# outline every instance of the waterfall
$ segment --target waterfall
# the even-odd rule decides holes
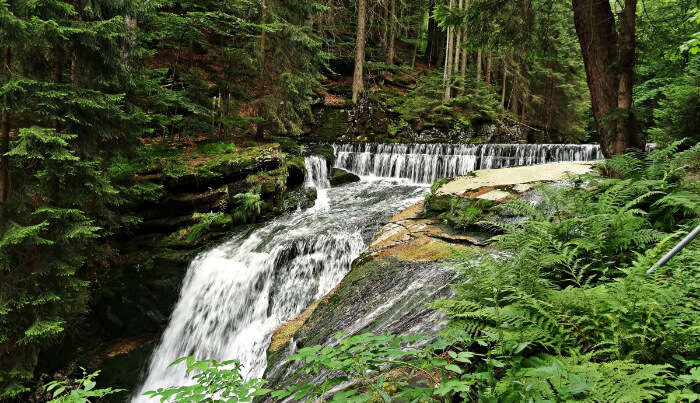
[[[322,157],[313,155],[315,156],[309,156],[305,158],[306,171],[305,186],[310,187],[314,187],[318,189],[325,189],[330,188],[330,183],[328,175],[328,162]]]
[[[196,257],[189,266],[168,325],[150,360],[146,379],[139,392],[131,398],[133,402],[149,402],[141,393],[159,388],[186,385],[194,382],[181,365],[169,367],[170,363],[181,357],[192,355],[198,359],[237,360],[243,365],[244,377],[261,377],[267,365],[266,352],[272,332],[283,323],[295,317],[314,301],[325,295],[341,281],[350,269],[352,261],[360,255],[381,225],[394,214],[424,198],[429,188],[418,183],[429,183],[438,178],[463,174],[476,169],[572,160],[594,160],[602,157],[597,146],[560,145],[482,145],[476,146],[437,144],[390,145],[370,144],[335,144],[336,166],[364,176],[380,177],[375,181],[362,181],[330,189],[327,163],[322,157],[312,156],[306,158],[306,186],[316,187],[318,197],[315,207],[276,218],[250,231],[240,231],[227,241]],[[391,321],[400,321],[402,316],[393,311],[393,304],[407,296],[415,297],[415,290],[429,290],[431,285],[445,286],[450,279],[430,280],[435,276],[447,276],[439,271],[427,273],[425,263],[416,266],[415,276],[404,278],[398,286],[402,291],[365,317],[347,325],[354,331],[379,317],[390,316]],[[416,315],[409,327],[418,331],[434,326],[435,317]],[[392,178],[408,178],[415,184],[397,181]]]
[[[316,187],[319,196],[315,207],[276,218],[254,230],[233,235],[231,239],[200,255],[191,262],[182,284],[179,298],[160,341],[151,358],[144,383],[131,402],[151,402],[141,393],[159,388],[192,384],[192,378],[186,375],[183,365],[168,367],[177,358],[192,355],[198,359],[237,360],[242,364],[245,377],[261,377],[266,367],[266,352],[272,332],[283,323],[295,317],[314,301],[322,297],[338,284],[350,269],[352,261],[363,251],[378,227],[395,213],[422,199],[426,191],[426,187],[396,186],[392,183],[360,183],[329,190],[327,163],[322,157],[306,157],[307,185]]]
[[[313,155],[305,157],[306,174],[305,181],[305,186],[316,188],[317,194],[317,199],[315,205],[316,209],[329,209],[328,189],[331,187],[328,172],[328,162],[322,157]]]
[[[416,183],[428,184],[440,178],[462,175],[475,170],[570,161],[589,161],[603,158],[599,145],[537,144],[494,144],[472,145],[450,144],[388,144],[366,143],[333,144],[336,157],[335,167],[347,170],[358,175],[385,178],[404,178]]]

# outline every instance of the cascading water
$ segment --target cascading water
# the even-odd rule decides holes
[[[170,363],[180,357],[192,355],[199,359],[237,360],[244,366],[244,376],[261,377],[266,368],[266,352],[272,332],[282,323],[292,318],[339,283],[350,269],[352,261],[361,253],[382,224],[395,213],[421,200],[428,191],[427,187],[395,180],[399,178],[409,179],[414,183],[430,183],[438,178],[463,174],[475,169],[560,161],[602,159],[597,146],[541,145],[492,145],[470,146],[435,144],[408,145],[344,144],[334,146],[337,166],[360,175],[378,177],[378,180],[358,182],[330,190],[327,165],[323,157],[306,157],[306,184],[317,189],[318,199],[313,208],[277,218],[253,231],[235,235],[228,241],[198,256],[190,265],[169,324],[152,356],[145,383],[132,402],[147,402],[142,392],[163,387],[183,385],[193,383],[181,366],[169,367]],[[420,264],[413,274],[396,283],[401,290],[423,290],[429,297],[449,284],[449,273],[436,269],[429,272]],[[405,297],[397,291],[396,295],[375,310],[347,324],[350,331],[359,329],[380,317],[389,316],[377,329],[388,331],[404,325],[396,323],[402,316],[394,313],[390,306],[408,298],[420,298],[419,291]],[[422,323],[415,322],[404,331],[424,331],[435,319],[427,312]],[[426,311],[421,302],[407,309]]]
[[[473,145],[447,144],[398,144],[352,143],[350,144],[333,144],[336,157],[335,167],[347,170],[357,175],[384,178],[404,178],[416,183],[428,184],[440,178],[459,176],[478,169],[487,169],[570,161],[588,161],[604,158],[598,145],[528,144],[495,144]]]
[[[192,355],[200,359],[237,360],[244,366],[244,376],[261,377],[266,367],[266,352],[271,334],[278,326],[301,312],[315,300],[323,296],[339,283],[349,270],[352,262],[364,249],[379,226],[396,212],[420,200],[427,191],[425,187],[407,186],[391,182],[377,183],[361,182],[329,190],[326,160],[319,157],[306,157],[307,184],[316,187],[319,196],[315,207],[275,219],[251,232],[235,235],[232,239],[197,257],[190,265],[169,324],[152,356],[147,377],[139,393],[132,398],[132,402],[146,402],[143,392],[163,387],[191,384],[193,380],[185,374],[183,366],[168,367],[170,363],[180,357]]]

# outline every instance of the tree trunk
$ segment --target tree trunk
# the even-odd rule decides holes
[[[452,68],[453,36],[453,28],[450,26],[448,26],[447,33],[447,39],[445,50],[445,65],[444,70],[443,81],[445,88],[444,99],[446,100],[450,99],[451,95],[451,84],[450,86]],[[450,0],[449,5],[450,10],[454,5],[454,0]]]
[[[508,72],[505,57],[503,59],[503,70],[502,87],[501,102],[501,106],[505,109],[505,102],[507,83],[507,76]]]
[[[388,29],[389,29],[388,49],[387,54],[387,64],[391,66],[394,64],[395,54],[395,47],[396,25],[396,0],[390,0],[389,23]]]
[[[644,148],[644,142],[639,134],[637,122],[631,110],[635,45],[635,24],[636,0],[625,0],[620,19],[620,37],[617,33],[615,19],[609,2],[594,0],[572,0],[575,26],[584,62],[594,117],[603,154],[608,157],[625,152],[630,147]]]
[[[261,61],[261,66],[263,65],[265,60],[266,42],[266,30],[263,26],[261,33],[260,47]],[[267,8],[267,0],[262,0],[261,12],[260,23],[265,24]]]
[[[382,20],[383,24],[382,29],[382,34],[380,38],[380,47],[383,52],[387,52],[388,27],[389,15],[388,11],[389,7],[385,2],[382,6]],[[384,0],[388,2],[392,0]]]
[[[518,74],[517,69],[514,75],[513,82],[513,83],[511,91],[511,98],[510,96],[511,102],[511,111],[515,116],[517,119],[518,115]]]
[[[435,19],[430,16],[428,22],[428,41],[425,54],[427,60],[426,61],[429,66],[439,66],[441,61],[440,58],[443,38],[444,38],[439,28]]]
[[[5,95],[4,109],[2,111],[0,118],[0,125],[2,128],[0,142],[0,204],[4,204],[7,200],[9,191],[9,157],[6,155],[9,151],[9,145],[10,123],[7,101],[7,96]],[[11,58],[11,49],[9,46],[5,46],[4,51],[4,69],[9,78]]]
[[[453,67],[453,75],[457,75],[460,70],[461,54],[461,50],[463,29],[460,27],[456,27],[457,32],[456,36],[454,56]],[[459,0],[458,7],[461,10],[463,7],[463,0]]]
[[[355,66],[352,91],[353,91],[352,99],[354,104],[356,103],[360,94],[364,91],[363,74],[363,68],[365,56],[366,26],[366,0],[358,0],[357,41],[356,39]]]
[[[491,52],[487,52],[486,63],[486,70],[485,75],[486,83],[491,85],[491,81],[492,77],[491,78],[492,70],[491,72],[492,66],[492,56]]]
[[[422,0],[419,6],[419,13],[421,17],[419,21],[419,25],[418,34],[416,40],[416,44],[415,44],[412,57],[411,68],[415,68],[415,64],[419,47],[422,43],[424,28],[424,15],[425,17]]]
[[[482,70],[482,50],[478,49],[477,53],[476,62],[476,81],[480,81],[481,80]]]

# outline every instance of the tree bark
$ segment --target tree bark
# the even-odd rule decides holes
[[[261,57],[261,65],[263,65],[265,60],[266,40],[266,30],[263,26],[261,33],[260,47]],[[267,0],[262,0],[261,11],[260,23],[265,24],[267,8]]]
[[[415,68],[415,64],[419,47],[422,43],[424,28],[424,15],[425,17],[423,6],[423,1],[421,1],[419,7],[419,14],[421,17],[419,21],[419,27],[415,45],[414,48],[412,57],[411,68]]]
[[[507,83],[507,76],[508,72],[505,57],[503,59],[503,70],[502,87],[501,102],[501,106],[505,109],[505,102]]]
[[[491,72],[492,66],[492,56],[491,52],[487,52],[486,63],[486,69],[485,76],[486,82],[487,84],[491,84],[491,78],[492,70]]]
[[[427,60],[426,61],[430,67],[442,65],[444,52],[445,42],[446,37],[438,25],[436,20],[429,14],[428,27],[428,41],[425,54]],[[431,11],[435,4],[434,0],[429,3]]]
[[[383,24],[382,29],[380,40],[380,47],[382,51],[386,53],[388,48],[387,46],[388,34],[388,30],[389,12],[388,13],[389,6],[385,2],[382,6],[382,20]],[[384,0],[388,2],[392,0]]]
[[[625,0],[620,16],[620,35],[616,30],[615,19],[609,2],[596,0],[572,0],[575,26],[584,62],[594,117],[603,154],[607,157],[623,153],[630,147],[644,148],[644,142],[639,133],[637,121],[631,109],[635,58],[635,24],[636,0]]]
[[[450,99],[451,95],[451,76],[452,68],[453,36],[453,28],[450,26],[448,26],[446,37],[445,58],[445,65],[444,69],[443,82],[445,86],[444,100]],[[449,5],[450,10],[454,5],[454,0],[450,0]]]
[[[394,64],[395,54],[395,47],[396,25],[396,0],[390,0],[389,23],[389,36],[388,40],[387,63],[390,66]]]
[[[9,151],[9,146],[10,122],[7,101],[7,97],[5,94],[4,102],[4,108],[2,111],[0,118],[0,126],[2,127],[0,141],[0,204],[4,204],[7,200],[9,192],[9,157],[6,155]],[[4,51],[4,69],[9,78],[11,58],[11,49],[9,46],[5,46]]]
[[[480,81],[482,73],[482,50],[478,49],[477,53],[476,62],[476,81]]]
[[[366,26],[366,0],[358,0],[357,40],[355,54],[355,66],[352,91],[353,91],[352,97],[353,103],[356,103],[360,94],[364,91],[363,74],[363,68],[365,56]]]
[[[453,75],[457,75],[460,70],[461,54],[461,50],[463,29],[460,27],[456,27],[457,32],[456,36],[454,56],[453,67]],[[459,0],[458,7],[461,10],[463,7],[463,0]]]

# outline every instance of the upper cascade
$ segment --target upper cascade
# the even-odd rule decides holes
[[[410,179],[414,183],[432,183],[437,179],[462,175],[475,170],[571,161],[589,161],[604,158],[599,145],[585,144],[489,144],[477,145],[455,144],[389,144],[367,143],[332,144],[336,158],[335,167],[363,176]]]

